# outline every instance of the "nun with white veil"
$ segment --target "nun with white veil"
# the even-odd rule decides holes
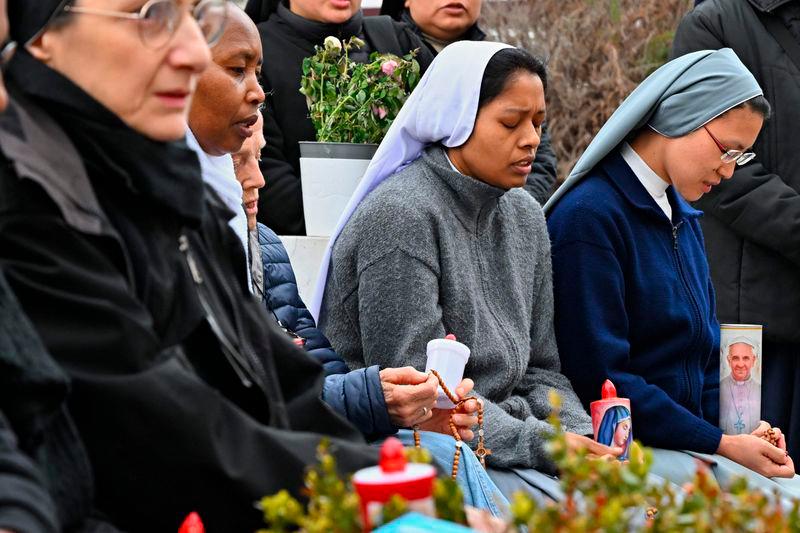
[[[484,404],[484,430],[490,475],[506,493],[518,483],[530,483],[554,498],[559,495],[554,467],[544,446],[553,429],[546,420],[550,412],[549,391],[556,390],[562,398],[561,417],[570,448],[585,448],[598,455],[618,455],[623,451],[593,442],[591,421],[561,370],[553,329],[552,277],[549,240],[541,206],[522,189],[534,159],[546,113],[545,99],[546,73],[542,62],[521,50],[500,43],[459,42],[447,47],[436,59],[409,98],[381,144],[332,237],[310,309],[319,317],[326,334],[351,369],[375,364],[392,367],[408,365],[425,370],[427,342],[452,333],[472,350],[463,375],[475,381],[474,391]],[[443,409],[433,419],[450,415]],[[430,434],[422,431],[423,447]]]
[[[661,66],[625,100],[592,141],[561,188],[546,205],[554,268],[555,328],[563,369],[585,405],[597,398],[603,381],[610,378],[620,396],[630,398],[634,437],[655,448],[654,473],[680,484],[692,480],[699,460],[709,466],[723,490],[738,476],[745,476],[752,487],[787,499],[800,496],[800,485],[780,431],[764,420],[749,434],[725,435],[719,426],[720,389],[719,360],[720,331],[699,216],[703,215],[690,205],[755,157],[751,149],[771,109],[754,77],[730,49],[690,53]],[[775,445],[762,438],[769,429],[778,439]]]

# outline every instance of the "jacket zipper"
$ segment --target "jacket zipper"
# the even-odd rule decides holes
[[[522,359],[512,340],[512,336],[504,326],[489,303],[489,299],[485,291],[486,288],[484,280],[489,279],[484,274],[483,256],[480,252],[480,236],[476,230],[473,246],[475,257],[477,258],[481,276],[481,289],[480,293],[485,307],[491,316],[499,331],[503,333],[502,337],[507,348],[509,354],[513,355],[518,359]],[[505,376],[507,382],[515,377],[515,369],[510,365],[505,365]],[[527,370],[528,363],[526,361],[525,370]]]
[[[694,321],[695,331],[691,342],[689,345],[691,349],[696,345],[700,332],[699,327],[701,316],[697,302],[686,278],[685,273],[680,258],[678,239],[678,232],[683,223],[682,219],[677,224],[672,226],[673,250],[676,263],[680,278],[686,292],[690,301],[694,317]],[[689,369],[689,357],[684,359],[684,375],[687,385],[686,403],[691,400],[693,393],[692,388],[692,381]],[[689,349],[689,354],[693,351]]]
[[[247,359],[238,351],[222,329],[212,309],[203,293],[199,288],[203,283],[199,270],[190,250],[188,239],[183,233],[179,238],[179,249],[185,258],[194,282],[198,288],[196,292],[204,311],[205,317],[214,334],[220,342],[223,353],[244,387],[250,388],[255,380],[254,372],[248,363]]]

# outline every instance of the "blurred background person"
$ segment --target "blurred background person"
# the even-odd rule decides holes
[[[797,73],[800,68],[800,2],[793,0],[705,0],[684,17],[675,34],[672,56],[677,57],[696,50],[730,47],[755,77],[773,107],[773,116],[766,122],[752,149],[759,156],[735,171],[734,178],[721,184],[697,202],[696,207],[705,213],[701,221],[717,302],[717,313],[721,323],[763,324],[762,364],[762,419],[783,429],[791,456],[800,456],[800,292],[800,152],[796,147],[795,129],[800,120],[800,86]]]
[[[477,24],[481,13],[482,0],[383,0],[380,12],[404,23],[416,33],[433,55],[437,54],[449,44],[461,40],[482,41],[487,37]]]
[[[259,26],[265,57],[270,58],[263,67],[263,86],[267,94],[264,131],[267,143],[260,166],[267,184],[260,198],[260,212],[259,219],[279,235],[306,235],[299,167],[299,141],[316,141],[316,132],[310,119],[305,97],[299,93],[303,59],[314,54],[314,46],[323,44],[325,37],[334,36],[344,41],[356,35],[365,42],[365,47],[350,52],[350,59],[365,63],[372,52],[391,53],[401,56],[416,48],[420,50],[417,58],[423,72],[432,60],[432,56],[415,33],[404,25],[387,17],[363,17],[361,10],[361,0],[342,1],[338,0],[249,0],[246,11]]]

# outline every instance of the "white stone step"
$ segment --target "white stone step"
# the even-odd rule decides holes
[[[280,236],[289,256],[298,284],[299,295],[307,305],[310,302],[314,289],[322,260],[328,241],[328,237],[286,236]]]

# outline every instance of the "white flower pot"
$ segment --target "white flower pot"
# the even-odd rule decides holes
[[[377,149],[377,145],[371,144],[300,142],[300,158],[301,180],[306,230],[308,236],[330,236],[346,206],[367,168],[372,157]]]

